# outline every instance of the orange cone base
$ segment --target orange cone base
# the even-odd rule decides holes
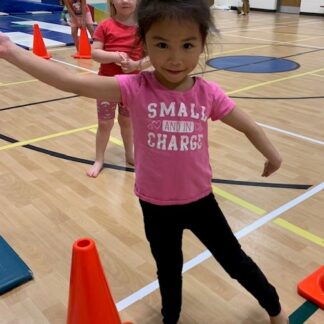
[[[298,293],[305,298],[316,304],[322,309],[324,309],[324,265],[321,267],[298,284]]]
[[[77,53],[71,56],[74,58],[79,59],[91,59],[91,55],[84,55]]]
[[[91,47],[86,29],[85,27],[82,27],[80,31],[80,35],[78,48],[77,49],[77,53],[71,56],[77,59],[90,59],[91,57]]]
[[[45,59],[50,59],[52,56],[49,54],[45,55],[40,56],[43,57]]]

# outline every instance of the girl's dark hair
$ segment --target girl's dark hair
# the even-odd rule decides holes
[[[207,36],[209,30],[216,30],[212,18],[209,6],[206,0],[139,0],[139,2],[136,13],[137,14],[138,32],[141,41],[145,42],[145,36],[153,24],[159,21],[167,19],[182,21],[189,20],[196,22],[199,26],[204,46],[205,45]]]

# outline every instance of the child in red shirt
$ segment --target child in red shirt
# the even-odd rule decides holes
[[[100,63],[99,75],[110,76],[126,73],[135,73],[148,66],[148,62],[147,58],[143,58],[143,48],[137,37],[137,26],[135,20],[134,14],[137,4],[137,0],[111,0],[110,7],[111,18],[105,20],[98,25],[94,34],[94,42],[92,46],[92,58]],[[103,167],[104,161],[104,155],[106,148],[114,122],[116,108],[118,105],[118,120],[125,149],[126,162],[132,165],[134,164],[133,149],[133,134],[128,109],[124,106],[122,102],[117,103],[104,100],[97,99],[98,127],[96,137],[96,155],[95,162],[91,168],[87,171],[87,175],[91,177],[97,177]]]

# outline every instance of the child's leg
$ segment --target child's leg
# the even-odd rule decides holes
[[[243,0],[243,12],[246,14],[250,13],[249,12],[249,4],[248,0]]]
[[[96,156],[95,161],[92,167],[86,172],[89,177],[97,177],[102,169],[104,162],[104,156],[107,145],[110,135],[111,130],[114,124],[114,121],[116,105],[115,103],[110,103],[106,101],[97,100],[98,125],[96,136]]]
[[[86,27],[89,32],[91,37],[93,37],[94,32],[94,28],[93,26],[94,24],[90,10],[89,12],[88,10],[85,14],[85,19]]]
[[[250,5],[249,0],[246,0],[246,9],[247,11],[245,12],[249,13],[250,11]]]
[[[132,165],[134,165],[133,140],[133,131],[131,121],[129,115],[128,109],[120,103],[118,105],[119,109],[118,120],[120,127],[122,139],[124,144],[125,152],[126,162]]]
[[[91,38],[92,38],[94,33],[94,29],[92,24],[87,24],[86,26],[88,31],[89,31]]]
[[[273,324],[289,324],[289,320],[287,315],[284,310],[280,310],[282,311],[276,316],[270,316],[270,323]]]
[[[140,201],[143,212],[146,236],[150,244],[151,250],[157,265],[157,272],[160,288],[162,303],[162,307],[163,323],[168,324],[176,324],[180,316],[182,293],[182,268],[183,262],[182,247],[182,237],[183,229],[181,225],[181,221],[178,220],[177,215],[174,211],[174,206],[157,206],[146,202]]]
[[[79,49],[79,44],[78,29],[80,28],[76,27],[72,27],[71,25],[71,34],[75,45],[77,52]]]
[[[213,193],[200,201],[191,208],[193,217],[190,217],[188,226],[192,231],[210,251],[217,260],[231,277],[238,280],[258,301],[263,308],[268,312],[269,316],[273,318],[282,314],[278,296],[274,287],[270,284],[265,276],[259,268],[250,257],[245,254],[229,226],[213,195]],[[287,316],[284,320],[281,316],[281,322],[272,322],[275,323],[287,323]]]

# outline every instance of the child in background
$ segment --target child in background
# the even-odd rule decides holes
[[[251,258],[246,255],[227,222],[214,197],[211,186],[212,172],[209,161],[208,144],[208,119],[221,121],[244,134],[255,147],[266,159],[261,176],[267,177],[280,168],[282,159],[261,128],[228,97],[217,84],[189,75],[195,68],[204,49],[208,31],[214,29],[208,3],[204,0],[141,0],[138,5],[137,16],[139,33],[155,70],[132,75],[123,74],[110,77],[76,74],[52,62],[41,58],[15,45],[4,35],[0,35],[0,56],[40,80],[62,90],[93,98],[101,98],[108,101],[123,102],[129,109],[134,131],[135,162],[136,168],[135,192],[139,198],[144,217],[145,232],[155,259],[162,300],[162,314],[164,324],[176,324],[180,316],[181,306],[183,257],[182,252],[182,235],[185,228],[191,230],[210,251],[215,258],[230,276],[235,279],[253,295],[269,315],[269,324],[286,324],[289,320],[280,304],[277,292]]]
[[[63,7],[60,18],[61,23],[66,25],[70,25],[70,18],[68,10],[64,2],[64,0],[60,0],[59,3]]]
[[[94,31],[93,22],[90,10],[85,0],[64,0],[64,3],[69,13],[70,21],[69,19],[69,24],[71,27],[71,34],[75,45],[78,52],[79,50],[79,41],[78,32],[79,28],[86,27],[92,38]]]
[[[250,7],[249,0],[239,0],[239,5],[237,7],[237,13],[241,15],[247,15],[250,11]]]
[[[137,36],[137,27],[134,15],[137,3],[137,0],[112,0],[110,3],[110,12],[111,18],[103,21],[98,25],[94,34],[94,42],[92,46],[92,58],[96,61],[100,63],[99,75],[112,76],[119,74],[137,72],[147,67],[148,62],[147,58],[143,58],[143,48]],[[98,125],[96,137],[96,153],[95,162],[91,168],[87,171],[87,175],[91,177],[97,177],[103,167],[104,161],[104,155],[114,123],[116,106],[118,105],[118,122],[120,126],[122,139],[124,143],[126,162],[134,166],[133,147],[133,133],[128,108],[121,102],[110,102],[99,98],[97,101]]]

